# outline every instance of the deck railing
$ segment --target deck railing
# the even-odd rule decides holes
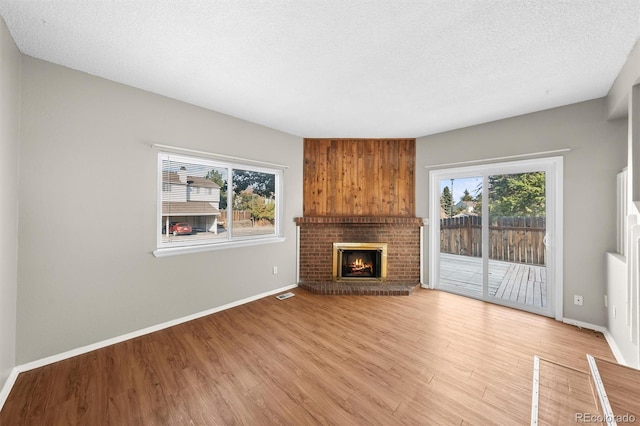
[[[545,250],[544,239],[546,232],[546,217],[493,217],[489,226],[489,259],[537,265],[545,265]],[[461,216],[440,219],[440,252],[477,257],[482,257],[482,241],[481,237],[482,217],[478,216]]]

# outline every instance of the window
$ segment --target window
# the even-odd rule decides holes
[[[258,244],[283,240],[280,231],[280,205],[283,168],[257,166],[253,161],[247,160],[247,164],[223,161],[213,158],[159,152],[158,157],[158,242],[154,255],[158,256],[222,248],[230,246]]]

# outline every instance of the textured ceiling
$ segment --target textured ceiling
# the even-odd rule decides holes
[[[45,0],[0,0],[0,11],[21,51],[25,54],[304,137],[416,137],[605,96],[640,35],[640,0],[468,0],[384,1],[343,0],[315,1],[187,1],[87,0],[67,1]]]

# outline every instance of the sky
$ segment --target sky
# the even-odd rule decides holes
[[[477,192],[477,188],[481,185],[482,181],[482,177],[472,177],[468,178],[457,178],[453,179],[453,198],[455,202],[460,201],[464,194],[464,190],[467,189],[472,197],[475,197]],[[441,194],[445,186],[448,186],[451,191],[451,179],[444,179],[440,181],[440,192]]]

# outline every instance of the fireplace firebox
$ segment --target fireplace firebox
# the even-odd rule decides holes
[[[333,281],[348,281],[352,280],[363,281],[385,281],[387,276],[387,243],[333,243]]]

